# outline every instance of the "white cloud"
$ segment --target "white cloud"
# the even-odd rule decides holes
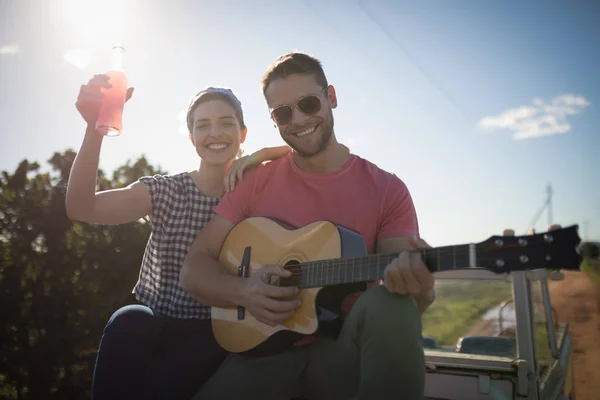
[[[563,94],[553,98],[548,102],[538,98],[533,99],[532,105],[526,105],[516,108],[510,109],[496,116],[489,116],[482,118],[479,122],[479,127],[488,130],[509,130],[514,132],[513,139],[518,140],[536,138],[552,135],[563,134],[571,130],[571,125],[567,122],[567,117],[581,113],[590,104],[584,97],[572,94]]]
[[[10,44],[8,45],[4,45],[0,46],[0,55],[4,56],[5,55],[13,56],[19,53],[20,49],[19,45],[15,44]]]
[[[84,50],[80,49],[73,49],[64,54],[63,59],[72,65],[80,69],[84,68],[88,65],[90,61],[90,57],[89,53]]]

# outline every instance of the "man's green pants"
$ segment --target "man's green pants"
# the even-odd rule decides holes
[[[286,400],[296,397],[308,399],[371,399],[418,400],[424,397],[425,364],[421,338],[421,315],[412,297],[392,294],[383,286],[377,286],[366,291],[357,301],[346,318],[337,340],[320,339],[312,344],[293,347],[280,354],[255,358],[237,354],[230,355],[209,381],[197,393],[193,400],[223,399],[232,400],[243,399]]]

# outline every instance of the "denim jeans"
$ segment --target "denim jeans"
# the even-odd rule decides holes
[[[220,347],[213,336],[210,320],[188,319],[177,319],[155,314],[150,308],[140,305],[128,305],[116,311],[109,320],[104,330],[97,356],[93,378],[92,391],[92,398],[96,400],[113,399],[190,399],[217,369],[228,353]]]

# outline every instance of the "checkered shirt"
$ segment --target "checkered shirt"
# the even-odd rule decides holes
[[[202,306],[179,285],[179,277],[182,264],[193,241],[199,232],[214,216],[214,209],[220,199],[206,196],[201,193],[187,172],[174,175],[156,175],[139,178],[149,189],[152,205],[152,229],[143,258],[138,281],[133,290],[137,299],[160,314],[176,318],[189,318],[210,319],[210,307]]]

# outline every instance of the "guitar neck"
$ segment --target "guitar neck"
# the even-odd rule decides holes
[[[293,265],[288,268],[292,273],[292,277],[281,280],[280,285],[285,286],[296,286],[300,288],[310,288],[378,280],[383,278],[385,268],[393,259],[397,257],[398,253],[376,254],[360,257],[324,260],[302,263]],[[431,272],[435,272],[476,266],[476,253],[474,244],[466,244],[464,245],[448,246],[416,250],[420,252],[425,263]]]

